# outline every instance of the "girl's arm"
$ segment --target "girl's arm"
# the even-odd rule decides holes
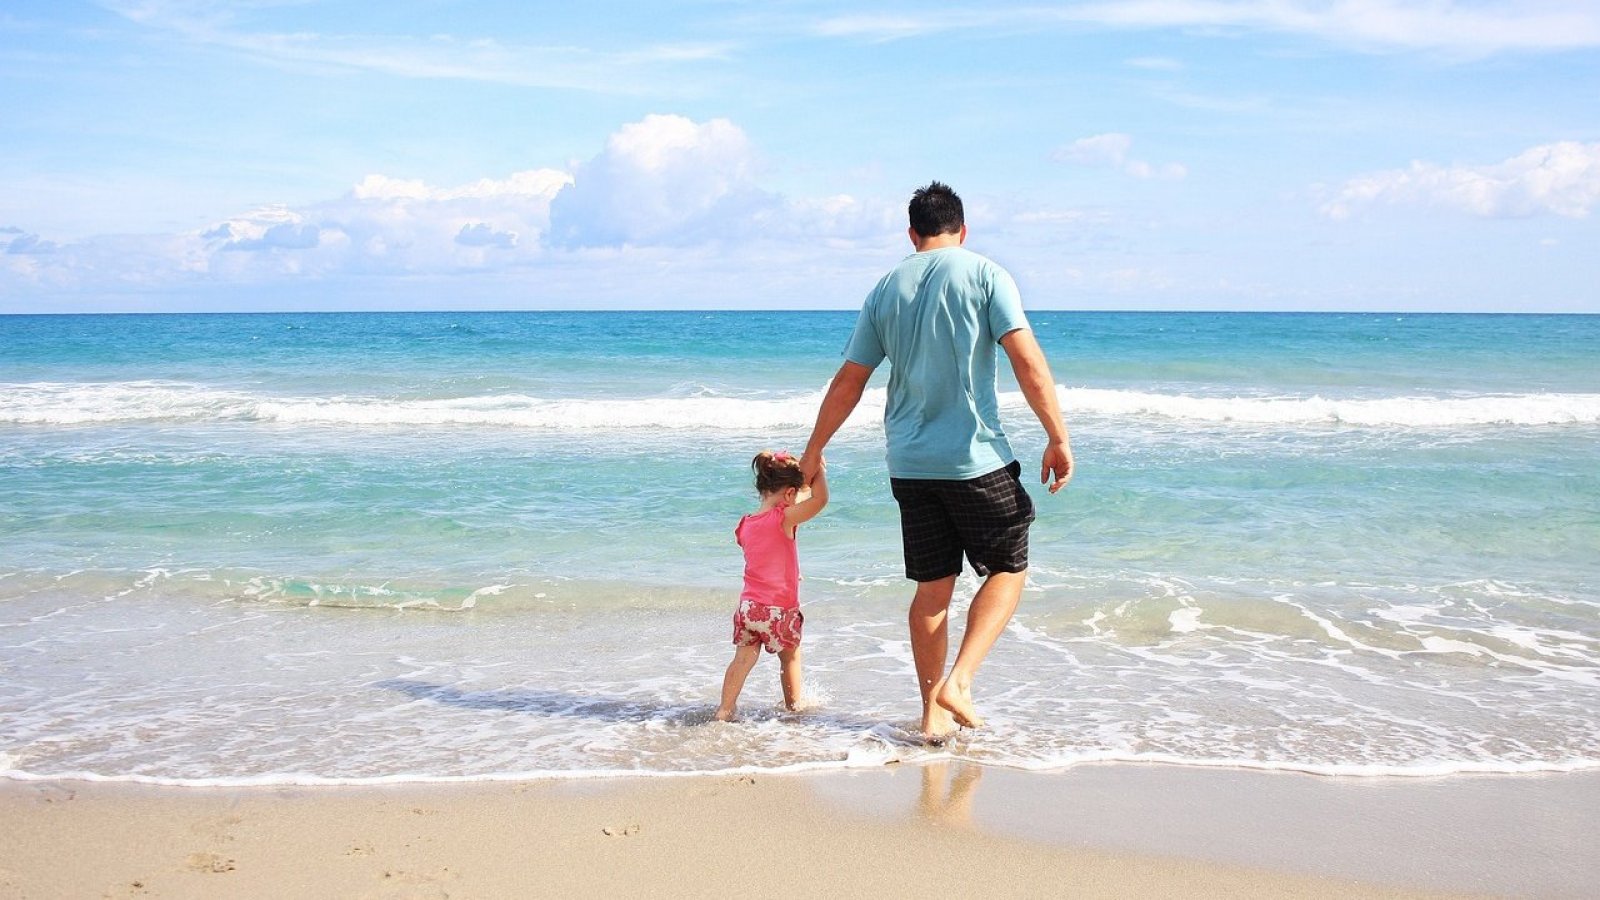
[[[784,521],[785,529],[792,534],[796,527],[816,516],[827,505],[829,494],[824,467],[818,469],[816,476],[810,485],[810,495],[785,509]]]

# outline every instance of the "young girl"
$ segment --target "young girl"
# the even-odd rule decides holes
[[[808,490],[799,468],[799,459],[785,452],[764,451],[751,460],[761,504],[756,512],[742,517],[734,533],[745,554],[744,585],[734,620],[735,655],[725,674],[720,703],[714,717],[720,721],[732,720],[745,679],[759,658],[761,648],[778,655],[781,666],[781,683],[786,709],[795,710],[801,686],[800,640],[803,621],[798,599],[799,570],[796,537],[797,527],[819,513],[829,500],[825,472],[819,471]]]

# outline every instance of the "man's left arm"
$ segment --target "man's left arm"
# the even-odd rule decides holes
[[[1062,416],[1053,377],[1047,360],[1032,331],[1027,328],[1016,328],[1001,337],[999,343],[1006,353],[1025,398],[1047,433],[1047,443],[1042,457],[1041,483],[1049,485],[1049,492],[1053,494],[1066,485],[1072,476],[1073,460],[1067,429]]]

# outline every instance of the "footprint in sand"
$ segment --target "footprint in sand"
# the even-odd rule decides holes
[[[223,857],[213,853],[203,852],[191,854],[187,860],[187,868],[193,871],[218,874],[235,871],[235,860]]]
[[[382,875],[383,886],[362,896],[361,900],[448,900],[450,894],[430,875],[400,870],[387,870]],[[449,873],[445,873],[440,877],[449,878],[454,877]]]

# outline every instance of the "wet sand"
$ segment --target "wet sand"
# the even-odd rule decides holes
[[[954,762],[830,773],[382,786],[201,788],[65,781],[0,781],[0,897],[331,897],[386,898],[604,896],[703,897],[779,891],[787,896],[921,897],[951,891],[995,897],[1384,897],[1480,894],[1589,897],[1600,880],[1593,839],[1600,821],[1600,774],[1422,779],[1356,779],[1160,766],[1083,766],[1066,772],[1027,773]]]

